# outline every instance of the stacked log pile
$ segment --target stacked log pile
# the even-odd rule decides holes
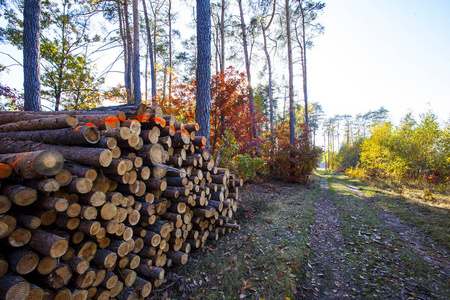
[[[237,208],[238,187],[244,184],[226,169],[216,167],[205,146],[205,137],[197,136],[198,124],[177,124],[173,116],[164,114],[159,106],[125,105],[84,111],[60,112],[0,112],[0,299],[144,299],[150,295],[152,288],[162,285],[167,269],[176,264],[186,264],[190,251],[204,247],[205,243],[240,227],[232,217]]]

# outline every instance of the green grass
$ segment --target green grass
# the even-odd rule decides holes
[[[196,283],[193,294],[195,299],[239,299],[242,295],[266,299],[283,299],[287,297],[293,299],[296,291],[297,282],[307,250],[308,232],[310,226],[314,220],[314,212],[313,201],[318,190],[305,188],[299,185],[275,184],[268,192],[262,193],[254,191],[261,186],[250,186],[242,193],[241,202],[242,211],[240,214],[241,218],[239,222],[242,226],[241,230],[225,236],[210,245],[205,252],[194,256],[186,266],[180,268],[182,273],[191,278],[191,282]]]
[[[416,227],[420,230],[428,234],[438,243],[450,249],[450,197],[443,195],[439,195],[439,203],[422,199],[417,191],[405,188],[401,189],[393,189],[390,186],[379,181],[373,182],[361,182],[343,175],[334,175],[329,177],[343,184],[351,184],[359,187],[364,192],[366,196],[371,197],[383,208],[394,213],[406,223]]]
[[[342,233],[347,240],[348,260],[353,270],[353,276],[362,288],[366,299],[375,299],[389,295],[393,297],[414,297],[417,291],[406,290],[409,294],[405,295],[405,286],[416,285],[420,288],[420,295],[435,298],[445,297],[445,291],[449,293],[448,285],[436,272],[423,261],[421,257],[412,252],[411,248],[398,238],[398,235],[382,224],[385,222],[378,216],[377,209],[374,204],[367,200],[354,196],[346,184],[356,185],[362,188],[365,193],[371,193],[377,195],[373,199],[381,205],[396,207],[395,212],[406,221],[410,221],[415,226],[422,228],[433,218],[437,218],[442,222],[449,222],[440,214],[427,215],[419,213],[416,205],[403,201],[402,206],[395,197],[383,196],[354,180],[347,180],[345,176],[328,176],[331,186],[332,198],[336,207],[340,210],[339,219],[341,223]],[[437,223],[433,225],[428,224],[429,230],[434,231],[443,229],[440,225],[436,229]]]

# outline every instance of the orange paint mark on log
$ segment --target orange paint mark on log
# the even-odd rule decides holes
[[[170,126],[170,129],[175,132],[176,130],[174,126],[172,126],[174,125]]]
[[[90,122],[89,122],[85,124],[85,126],[96,127],[96,125],[94,123]]]
[[[149,114],[145,114],[143,115],[137,116],[136,119],[140,122],[148,122],[149,119],[151,119],[151,116]]]
[[[156,123],[157,125],[158,123],[161,127],[165,127],[166,125],[166,123],[164,119],[162,118],[155,117],[151,117],[148,119]]]
[[[33,152],[27,152],[23,154],[20,156],[20,157],[16,159],[12,165],[13,169],[17,163],[24,157],[29,154]]]
[[[77,131],[81,128],[85,126],[83,126],[78,126],[74,128],[74,131]]]
[[[0,179],[8,178],[12,173],[13,169],[10,165],[2,163],[0,163]]]
[[[106,118],[104,121],[105,123],[110,124],[115,124],[120,121],[116,118]]]

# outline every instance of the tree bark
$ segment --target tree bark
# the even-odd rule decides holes
[[[40,64],[39,66],[40,58],[39,52],[40,38],[40,24],[41,4],[41,0],[24,0],[24,13],[23,23],[24,27],[23,34],[23,52],[24,74],[24,111],[41,111],[40,88]]]
[[[5,300],[24,299],[26,298],[30,291],[30,284],[23,278],[12,273],[10,273],[0,278],[0,298]]]
[[[29,151],[30,149],[35,150],[52,150],[61,152],[65,159],[84,165],[89,165],[97,167],[108,167],[112,160],[112,155],[111,151],[107,149],[72,146],[67,146],[51,145],[28,141],[16,141],[0,140],[0,153],[6,154],[7,153],[17,153]]]
[[[134,99],[133,100],[134,104],[141,104],[141,94],[140,73],[140,60],[139,49],[140,51],[139,44],[139,19],[138,0],[133,0],[133,95]]]
[[[7,132],[0,133],[0,139],[7,139],[27,141],[28,140],[43,143],[61,145],[66,145],[89,146],[98,142],[100,138],[100,133],[96,127],[86,126],[80,126],[75,128],[68,128],[48,130],[29,131]]]
[[[251,82],[250,62],[249,58],[247,46],[247,39],[244,19],[242,5],[242,0],[238,0],[239,9],[240,13],[241,26],[243,43],[244,51],[244,55],[248,85],[249,92],[250,96],[250,111],[253,118],[255,115],[255,110],[254,99],[253,90]],[[252,129],[255,136],[256,138],[258,135],[256,127]]]
[[[197,0],[197,47],[198,51],[197,64],[197,72],[196,76],[197,84],[195,113],[196,117],[195,121],[199,124],[200,127],[199,134],[206,137],[206,148],[210,150],[210,114],[211,100],[210,83],[211,77],[210,72],[211,50],[211,29],[210,6],[210,0]]]
[[[71,127],[75,127],[78,123],[78,119],[76,116],[65,115],[61,116],[58,116],[46,118],[39,118],[37,117],[31,120],[21,121],[5,124],[0,126],[0,132],[23,131],[27,131],[57,129]],[[17,114],[18,119],[21,119],[21,115]]]
[[[288,58],[289,82],[289,114],[290,122],[289,120],[290,136],[290,142],[291,146],[295,146],[295,122],[294,99],[293,76],[293,70],[292,49],[291,40],[290,17],[290,0],[285,0],[285,5],[286,27],[287,46]]]

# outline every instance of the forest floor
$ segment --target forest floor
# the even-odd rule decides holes
[[[450,200],[442,196],[438,203],[423,200],[386,186],[379,187],[337,175],[322,172],[314,176],[314,181],[306,186],[276,182],[268,182],[246,185],[240,194],[241,201],[237,216],[242,230],[225,235],[202,250],[192,252],[188,264],[177,268],[167,276],[167,283],[156,290],[155,299],[413,299],[450,299]]]

